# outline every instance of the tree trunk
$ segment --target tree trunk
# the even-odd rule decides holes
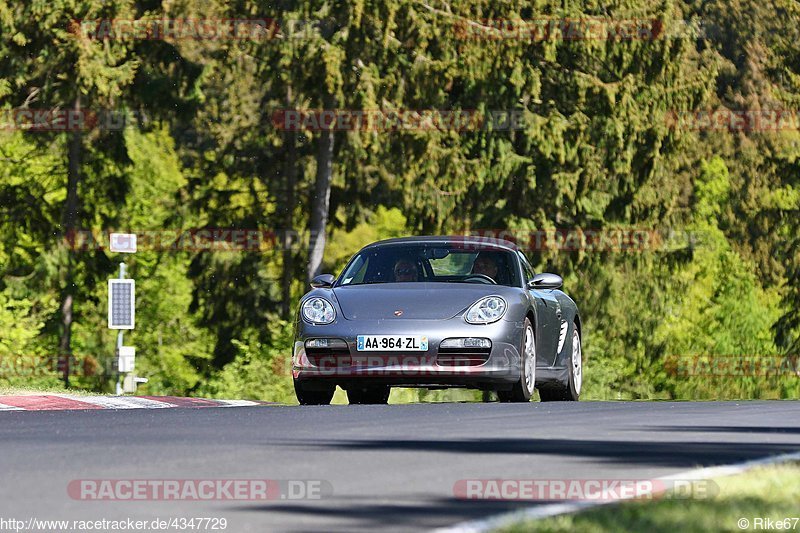
[[[77,225],[79,206],[78,188],[80,180],[80,160],[82,148],[82,134],[79,128],[71,132],[68,148],[68,175],[66,200],[62,216],[62,224],[65,236],[74,236]],[[71,344],[71,330],[73,319],[73,304],[75,291],[73,250],[67,250],[67,264],[65,285],[62,295],[61,311],[62,315],[62,326],[60,342],[60,355],[63,359],[63,376],[65,387],[69,387],[70,359],[72,355]],[[77,116],[81,111],[81,105],[80,94],[75,98],[73,110]]]
[[[308,282],[320,272],[326,241],[326,228],[329,212],[329,206],[332,175],[332,169],[334,149],[334,131],[327,129],[322,131],[320,136],[317,155],[317,168],[315,182],[314,194],[312,201],[310,227],[310,249],[307,273]]]
[[[283,263],[282,282],[282,302],[281,311],[284,319],[290,319],[291,305],[291,287],[294,271],[293,239],[295,234],[294,227],[293,213],[295,200],[295,189],[297,168],[296,163],[296,132],[287,129],[284,133],[284,140],[286,148],[286,153],[284,209],[282,244]],[[288,110],[292,108],[292,88],[290,84],[287,88],[286,105]]]

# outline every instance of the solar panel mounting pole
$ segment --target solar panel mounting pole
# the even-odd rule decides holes
[[[116,392],[119,396],[125,392],[135,392],[136,383],[148,381],[144,378],[137,378],[133,373],[135,369],[135,348],[131,346],[124,346],[123,329],[134,329],[135,315],[135,280],[126,278],[126,266],[124,262],[120,262],[119,269],[119,278],[108,280],[109,291],[108,314],[108,329],[117,329],[116,358],[117,377]],[[137,248],[137,234],[111,233],[109,237],[109,247],[111,252],[118,253],[135,253]]]
[[[123,344],[123,330],[118,330],[116,351],[115,354],[118,361]],[[117,372],[116,393],[118,395],[122,395],[123,393],[121,382],[122,372]],[[119,280],[125,279],[126,266],[124,262],[120,262],[119,267]]]

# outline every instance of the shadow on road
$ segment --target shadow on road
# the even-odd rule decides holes
[[[679,441],[641,441],[502,438],[484,438],[480,439],[446,440],[335,440],[323,442],[281,442],[291,446],[333,450],[431,452],[461,454],[536,454],[594,458],[602,461],[629,464],[650,465],[666,467],[692,467],[725,464],[784,453],[800,451],[800,443],[701,442]]]
[[[623,465],[635,464],[688,469],[700,466],[727,464],[800,450],[800,443],[709,442],[671,441],[635,440],[593,440],[506,438],[483,438],[479,439],[444,439],[440,440],[396,439],[329,440],[324,442],[282,441],[271,441],[270,445],[279,444],[308,449],[320,454],[336,451],[407,453],[411,459],[414,453],[550,455],[580,458]],[[455,498],[420,498],[424,503],[414,502],[402,503],[370,502],[371,497],[360,500],[336,498],[327,502],[277,502],[273,505],[241,506],[236,510],[318,517],[327,523],[346,524],[346,530],[429,528],[483,518],[496,514],[549,503],[545,501],[514,501],[462,500]],[[667,426],[648,428],[656,432],[675,431],[705,431],[716,432],[756,430],[756,428]],[[797,428],[763,428],[777,429],[776,433],[795,433]]]
[[[550,502],[466,500],[450,498],[428,499],[425,504],[402,504],[370,503],[362,500],[347,502],[337,498],[335,502],[324,504],[317,502],[299,502],[295,504],[284,504],[249,506],[242,506],[236,509],[241,511],[296,514],[306,517],[310,516],[326,519],[325,524],[343,524],[342,530],[334,528],[329,531],[339,531],[393,529],[424,529],[471,520],[478,520],[492,515],[521,509]],[[298,532],[304,531],[302,525],[289,531]],[[310,528],[306,531],[320,531],[315,528]]]

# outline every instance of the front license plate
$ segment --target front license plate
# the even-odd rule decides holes
[[[357,335],[357,351],[428,351],[428,340],[427,336],[408,336],[386,335]]]

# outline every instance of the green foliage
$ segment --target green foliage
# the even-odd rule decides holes
[[[406,218],[399,209],[395,208],[388,209],[380,204],[373,213],[367,216],[367,220],[356,225],[352,230],[340,229],[334,229],[326,250],[324,261],[328,271],[337,274],[341,272],[349,259],[361,248],[367,244],[379,240],[403,236],[407,235],[406,224]]]
[[[292,324],[278,320],[268,325],[275,343],[266,346],[260,342],[257,335],[251,334],[244,340],[233,340],[237,350],[235,360],[214,376],[197,391],[199,395],[209,397],[268,400],[277,402],[296,403],[291,377],[291,368]]]
[[[0,356],[5,357],[13,355],[26,353],[30,355],[39,352],[35,342],[44,324],[31,314],[33,303],[26,299],[19,300],[11,298],[7,291],[0,292],[0,330],[5,332],[0,341]]]
[[[0,331],[4,332],[0,337],[0,386],[51,386],[59,381],[52,355],[47,353],[41,342],[41,336],[44,324],[40,317],[36,316],[33,302],[27,299],[15,299],[8,290],[0,292]]]
[[[692,261],[673,274],[667,297],[670,301],[669,311],[655,334],[656,341],[662,343],[668,356],[684,359],[718,356],[719,365],[723,368],[731,356],[756,359],[778,355],[771,328],[781,315],[780,298],[776,289],[766,291],[761,287],[754,271],[754,266],[743,259],[732,249],[716,221],[727,201],[730,188],[728,169],[720,158],[702,164],[695,190],[694,221],[688,228],[703,235],[703,246],[695,250]],[[726,375],[709,377],[700,375],[683,378],[679,376],[666,386],[674,397],[685,398],[703,397],[714,398],[764,397],[782,397],[781,382],[792,380],[792,376],[772,377],[769,381],[747,376]]]

